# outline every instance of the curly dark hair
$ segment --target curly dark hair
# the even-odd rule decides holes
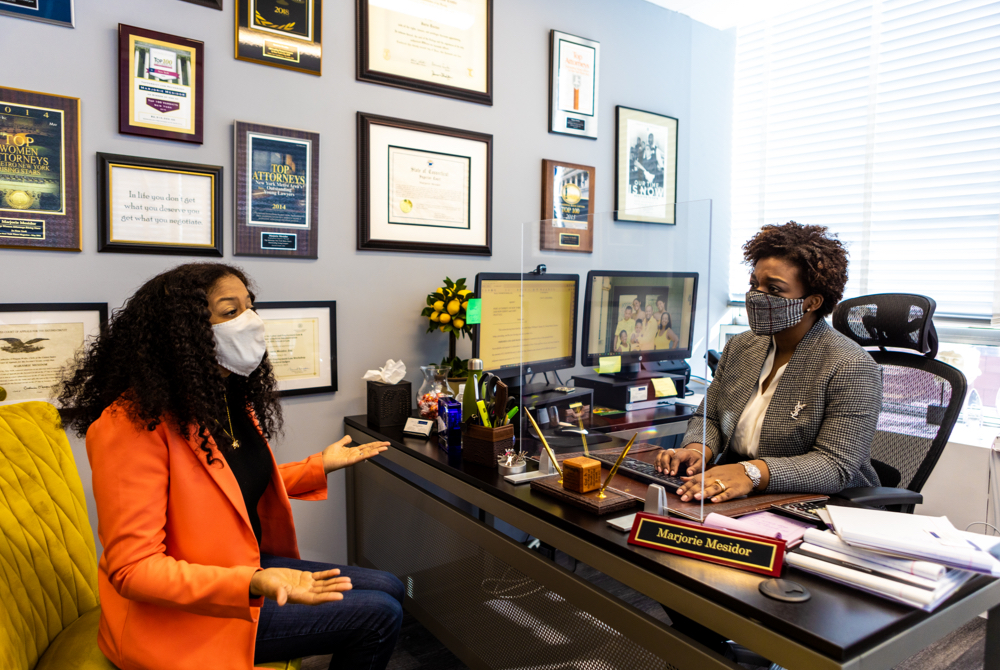
[[[756,235],[743,245],[744,260],[753,267],[762,259],[779,258],[788,261],[797,267],[800,278],[806,286],[808,295],[819,295],[823,297],[823,305],[815,312],[820,319],[831,313],[842,297],[848,278],[848,252],[836,236],[828,234],[826,226],[804,225],[791,221],[782,225],[766,225]]]
[[[153,431],[163,420],[172,423],[186,439],[197,434],[209,465],[215,461],[208,443],[209,435],[217,430],[217,417],[226,416],[225,381],[216,362],[215,341],[210,322],[208,292],[218,280],[232,275],[244,283],[254,297],[252,280],[239,268],[220,263],[189,263],[167,270],[146,282],[113,315],[107,327],[65,372],[59,395],[63,422],[82,438],[106,408],[121,399],[130,419],[138,426]],[[264,434],[268,438],[281,431],[282,415],[271,364],[266,354],[261,364],[247,379],[235,375],[230,390],[241,393],[247,407],[253,410]],[[227,440],[216,440],[225,453],[230,448]]]

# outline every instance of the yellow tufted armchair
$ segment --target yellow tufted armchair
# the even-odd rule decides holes
[[[116,670],[97,647],[97,634],[100,615],[97,586],[97,563],[95,545],[86,509],[85,497],[70,446],[55,408],[46,402],[30,402],[0,407],[0,667],[4,670]],[[301,660],[266,664],[257,667],[299,670]]]

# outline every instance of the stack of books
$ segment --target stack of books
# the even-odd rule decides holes
[[[946,517],[929,517],[855,508],[830,506],[826,508],[834,532],[811,529],[805,532],[802,543],[795,552],[786,555],[785,562],[799,569],[908,605],[931,611],[951,595],[976,573],[1000,576],[1000,537],[992,537],[956,530]]]

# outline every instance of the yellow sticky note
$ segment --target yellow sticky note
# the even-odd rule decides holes
[[[599,374],[609,374],[621,372],[621,356],[613,356],[611,357],[600,357],[599,362]]]
[[[662,377],[660,378],[652,378],[651,380],[654,387],[656,398],[677,396],[677,391],[674,383],[671,377]]]
[[[583,405],[582,402],[577,402],[570,405],[570,409],[575,409],[582,408]]]

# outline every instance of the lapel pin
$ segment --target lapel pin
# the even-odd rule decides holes
[[[802,409],[806,408],[806,404],[800,402],[796,402],[796,404],[793,410],[790,414],[791,418],[797,420]]]

